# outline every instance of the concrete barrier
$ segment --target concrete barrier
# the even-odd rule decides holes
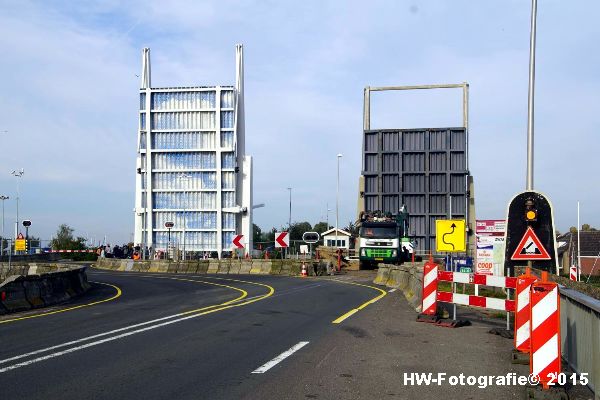
[[[216,274],[218,271],[219,270],[220,264],[219,260],[209,260],[209,265],[207,271],[208,274]]]
[[[239,274],[250,274],[251,272],[252,267],[254,266],[254,260],[251,261],[245,260],[243,262],[242,260],[240,267]]]
[[[249,272],[251,274],[261,274],[262,268],[262,264],[266,262],[268,262],[268,260],[257,260],[252,262],[252,266]]]
[[[20,311],[47,306],[63,302],[83,293],[90,288],[85,271],[86,267],[70,267],[60,271],[50,272],[37,275],[13,275],[0,284],[0,313],[4,313]],[[38,265],[35,270],[36,272],[40,271],[40,266]]]
[[[380,265],[377,272],[376,278],[374,279],[374,283],[380,285],[386,285],[386,284],[389,279],[390,271],[391,267],[390,266]]]
[[[217,270],[217,274],[228,274],[230,269],[231,263],[236,261],[234,260],[225,259],[220,261],[219,266]]]
[[[125,270],[123,266],[127,263],[133,263],[132,270],[141,272],[162,273],[195,274],[258,274],[289,275],[301,275],[302,260],[290,260],[272,259],[268,260],[258,259],[228,259],[192,260],[176,262],[172,262],[165,260],[138,261],[126,260],[103,259],[98,259],[95,265],[96,268],[114,270]],[[314,266],[317,262],[313,260],[306,260],[307,270],[310,275],[314,275]]]
[[[198,274],[206,274],[209,267],[209,260],[201,260],[200,262],[199,260],[198,266],[196,272]]]
[[[423,282],[422,278],[423,266],[423,262],[413,264],[409,263],[398,266],[388,265],[384,265],[380,266],[376,277],[374,283],[381,285],[386,285],[387,287],[400,289],[409,303],[413,306],[417,312],[420,312],[422,296],[422,286]]]
[[[270,274],[272,269],[272,262],[269,260],[262,260],[260,274]]]
[[[22,277],[18,276],[14,276],[7,279],[0,288],[2,299],[1,301],[5,309],[9,312],[15,312],[27,310],[32,308],[31,304],[28,302],[25,288],[23,284]]]
[[[239,274],[243,263],[245,263],[244,262],[252,264],[250,260],[232,260],[230,266],[228,273],[231,274]]]

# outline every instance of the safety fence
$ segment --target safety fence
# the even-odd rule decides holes
[[[577,373],[589,373],[588,387],[596,393],[596,398],[600,398],[598,391],[600,387],[600,301],[574,290],[560,287],[559,291],[560,297],[561,321],[561,346],[563,358],[570,368]]]
[[[441,317],[437,306],[439,302],[477,307],[514,313],[515,347],[516,351],[528,356],[531,374],[537,378],[544,389],[548,389],[561,373],[561,334],[559,290],[557,283],[548,281],[548,274],[543,271],[541,280],[531,274],[528,268],[525,274],[517,277],[510,277],[443,271],[431,260],[423,266],[422,311],[416,320],[448,327],[455,327],[467,325],[468,321],[455,320],[447,321]],[[439,282],[471,284],[505,289],[506,299],[463,294],[440,290]],[[517,291],[514,299],[510,299],[510,290]]]

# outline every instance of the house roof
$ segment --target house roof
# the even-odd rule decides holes
[[[600,255],[600,231],[580,231],[581,245],[581,256],[591,256],[596,257]],[[573,249],[574,255],[577,256],[577,247],[578,237],[577,233],[570,233],[570,232],[558,236],[556,240],[559,253],[566,251],[571,245]],[[564,242],[568,244],[560,246]]]
[[[332,228],[322,233],[321,236],[325,236],[333,233],[334,235],[335,233],[336,228]],[[337,230],[339,235],[340,234],[350,237],[351,235],[352,234],[348,232],[338,228]]]

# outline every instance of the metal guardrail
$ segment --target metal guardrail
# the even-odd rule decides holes
[[[572,370],[578,373],[587,373],[589,380],[588,386],[595,394],[595,399],[600,399],[600,301],[574,290],[560,287],[561,327],[561,346],[563,358]]]

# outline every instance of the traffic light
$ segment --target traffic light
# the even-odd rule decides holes
[[[525,220],[528,222],[533,222],[537,221],[538,213],[536,206],[535,208],[535,203],[532,198],[528,198],[525,202]]]

